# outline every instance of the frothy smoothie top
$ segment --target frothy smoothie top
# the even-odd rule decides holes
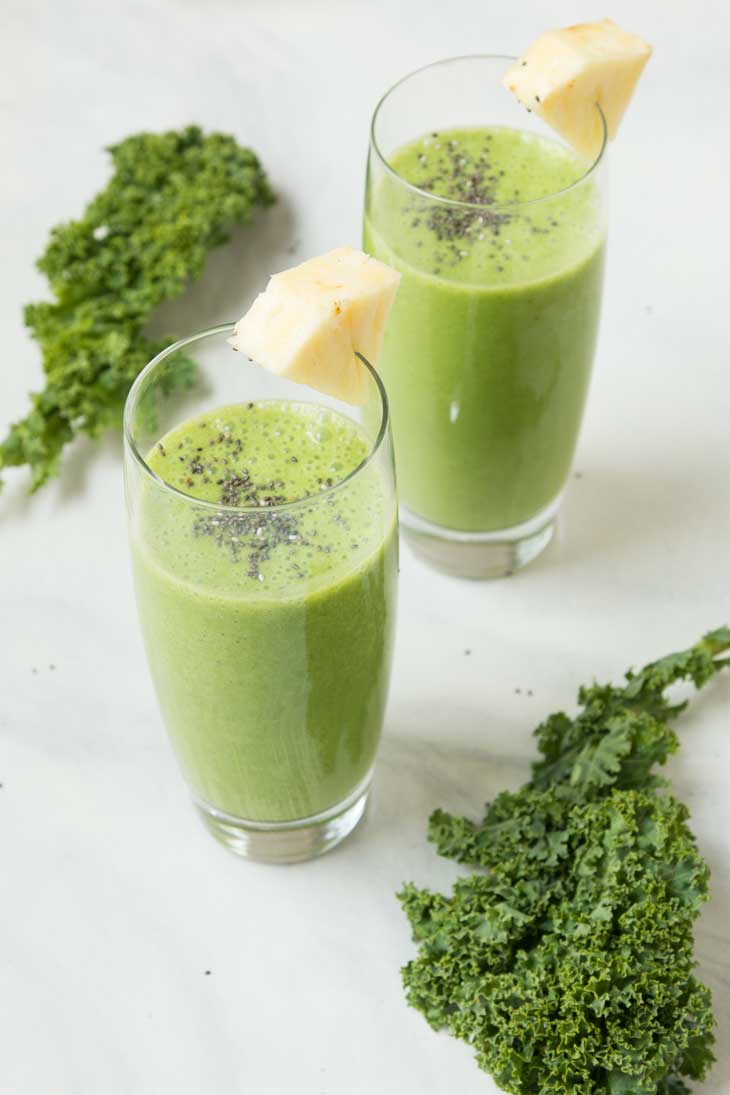
[[[390,177],[381,178],[373,204],[378,211],[374,231],[396,249],[398,256],[424,272],[459,283],[501,285],[522,284],[545,277],[581,260],[598,244],[602,231],[599,196],[590,178],[581,183],[587,167],[571,150],[556,141],[504,126],[469,130],[457,129],[426,134],[395,152],[388,161],[400,178],[426,194],[404,188]],[[447,201],[432,202],[425,194]]]
[[[159,563],[193,582],[225,592],[279,593],[346,569],[374,550],[383,538],[386,520],[382,484],[377,467],[367,466],[339,491],[328,490],[348,477],[368,457],[369,441],[356,422],[314,404],[273,400],[223,407],[183,423],[160,440],[146,457],[150,468],[168,484],[201,501],[221,504],[225,509],[198,506],[153,487],[146,494],[144,512],[144,539]],[[308,500],[313,504],[281,509],[282,504]]]
[[[341,481],[363,461],[368,451],[368,441],[351,421],[314,404],[270,400],[223,407],[184,422],[154,446],[147,459],[152,470],[169,484],[198,499],[238,507],[270,507],[311,497]]]

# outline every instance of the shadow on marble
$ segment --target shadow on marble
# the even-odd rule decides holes
[[[285,193],[279,193],[275,205],[257,213],[252,223],[235,230],[227,244],[211,253],[202,276],[183,297],[165,303],[157,309],[149,329],[153,337],[164,337],[172,331],[180,338],[220,323],[236,321],[247,309],[255,295],[264,289],[270,275],[295,262],[295,219],[292,205]]]
[[[34,498],[29,492],[30,478],[25,469],[18,470],[11,468],[3,470],[4,485],[0,497],[0,526],[5,522],[22,519],[29,515],[32,510]]]
[[[478,820],[483,815],[485,803],[506,788],[517,788],[529,777],[525,763],[491,754],[486,749],[463,742],[442,743],[432,738],[391,730],[387,731],[380,749],[374,783],[373,804],[366,823],[350,842],[362,840],[374,845],[391,844],[396,832],[400,844],[416,841],[425,847],[428,818],[437,807]]]
[[[116,431],[109,431],[96,440],[83,436],[75,439],[66,449],[63,455],[58,477],[41,487],[37,495],[30,494],[30,476],[26,468],[10,469],[7,478],[15,481],[6,484],[0,499],[0,523],[31,518],[36,500],[55,494],[55,500],[64,503],[84,493],[93,462],[103,460],[115,466],[121,476],[121,462],[122,450],[121,435]]]
[[[669,553],[676,529],[706,526],[713,518],[708,509],[708,491],[699,489],[704,481],[699,469],[665,471],[650,467],[643,468],[640,476],[632,469],[617,467],[586,467],[572,473],[559,517],[556,535],[546,550],[528,569],[533,573],[540,569],[551,569],[589,560],[599,560],[605,563],[627,561],[634,554],[645,554],[648,546],[660,547],[664,543]],[[717,506],[723,505],[722,494],[717,492]]]
[[[95,440],[85,437],[79,438],[65,455],[60,471],[58,483],[58,491],[62,501],[67,501],[84,493],[93,461],[103,461],[112,465],[121,477],[122,454],[123,450],[121,432],[109,430],[100,438]]]

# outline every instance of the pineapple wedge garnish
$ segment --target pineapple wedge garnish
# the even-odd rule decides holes
[[[504,75],[503,82],[523,105],[540,116],[582,156],[592,161],[602,148],[603,128],[596,107],[600,106],[605,119],[609,139],[613,139],[652,49],[645,41],[621,29],[609,18],[597,22],[577,25],[543,34]]]
[[[351,247],[342,247],[272,276],[265,291],[258,295],[250,309],[236,325],[230,344],[260,365],[275,373],[352,404],[362,404],[367,400],[368,384],[367,370],[355,353],[360,352],[373,367],[377,367],[386,324],[401,275],[388,266]]]

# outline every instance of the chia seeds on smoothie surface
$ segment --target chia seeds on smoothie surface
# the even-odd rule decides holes
[[[332,533],[337,541],[350,531],[350,523],[332,496],[324,500],[324,512],[314,506],[296,510],[280,509],[284,504],[312,499],[336,485],[362,460],[365,441],[356,435],[346,438],[352,450],[344,452],[344,465],[335,477],[327,461],[331,454],[325,449],[320,456],[302,436],[298,441],[307,451],[291,452],[303,424],[300,412],[298,427],[287,429],[286,416],[281,429],[266,420],[272,409],[260,404],[261,411],[250,435],[247,431],[248,415],[235,417],[241,408],[225,408],[232,413],[230,425],[219,418],[208,428],[206,421],[190,421],[185,437],[173,448],[170,434],[153,448],[149,458],[159,476],[170,485],[192,495],[193,499],[222,505],[220,510],[203,507],[196,509],[191,531],[195,537],[208,537],[236,563],[245,563],[245,576],[253,582],[265,582],[264,566],[277,552],[277,567],[286,569],[292,579],[299,582],[306,578],[305,556],[327,556],[333,552]],[[259,478],[252,465],[265,463],[267,472]],[[307,428],[317,428],[312,414],[307,420]],[[348,538],[350,548],[355,551],[360,541]],[[286,482],[284,468],[298,481]],[[258,406],[251,402],[242,406],[249,411]],[[214,431],[211,437],[201,436],[201,430]]]
[[[276,507],[289,500],[285,494],[271,493],[286,486],[281,479],[258,485],[252,482],[247,469],[239,475],[233,473],[227,478],[216,481],[221,485],[220,503],[229,506],[261,507],[264,512],[243,511],[239,513],[221,511],[210,516],[206,513],[195,521],[193,528],[194,535],[211,535],[219,547],[229,550],[234,563],[245,555],[248,568],[247,577],[262,582],[266,579],[260,568],[271,556],[275,548],[295,545],[309,547],[321,553],[330,554],[331,545],[315,543],[301,532],[301,523],[295,515],[285,512],[266,512],[267,508]],[[292,570],[294,577],[301,579],[303,574],[299,566],[295,563]],[[327,486],[333,485],[332,479],[327,479]]]
[[[431,194],[470,206],[469,208],[435,204],[416,197],[403,213],[415,212],[411,224],[415,229],[423,222],[435,235],[438,240],[453,244],[449,249],[453,260],[458,261],[466,255],[452,241],[466,239],[475,233],[482,239],[488,231],[497,238],[500,233],[501,226],[509,222],[509,215],[489,209],[497,202],[498,176],[491,160],[491,134],[484,135],[480,147],[475,152],[464,149],[459,138],[447,136],[440,142],[438,133],[433,133],[430,138],[437,142],[416,156],[420,177],[407,179],[414,185]]]
[[[550,235],[560,224],[553,211],[549,214],[519,209],[520,203],[547,196],[513,184],[514,174],[500,165],[506,161],[499,131],[483,130],[435,132],[399,150],[390,165],[404,180],[424,193],[411,193],[400,209],[404,226],[412,230],[418,249],[427,243],[427,265],[434,274],[460,265],[474,253],[487,256],[497,273],[505,272],[505,262],[529,263],[529,237]],[[556,190],[575,182],[580,170],[577,161],[566,155],[562,165],[565,174]],[[442,202],[429,200],[425,194],[446,200]],[[519,245],[514,237],[519,223]]]

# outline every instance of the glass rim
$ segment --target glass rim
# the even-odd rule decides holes
[[[157,353],[144,367],[135,379],[125,401],[123,416],[123,436],[125,445],[144,474],[148,476],[157,487],[196,506],[214,511],[238,514],[273,514],[308,506],[326,500],[350,482],[369,466],[379,451],[388,430],[390,414],[387,392],[376,370],[362,354],[355,350],[356,356],[367,369],[375,384],[381,403],[381,421],[377,436],[364,457],[346,476],[315,494],[291,501],[264,506],[255,505],[239,506],[201,499],[171,484],[152,469],[136,443],[132,430],[132,416],[135,409],[145,380],[158,365],[183,348],[212,336],[233,334],[235,323],[223,323],[177,340]]]
[[[379,99],[372,116],[370,128],[370,143],[384,169],[406,189],[433,203],[459,209],[488,210],[494,213],[530,207],[566,194],[584,183],[597,169],[603,160],[608,144],[608,132],[605,116],[599,104],[594,103],[601,122],[602,135],[601,146],[596,156],[588,165],[580,177],[567,186],[536,198],[520,201],[505,202],[498,205],[475,202],[466,202],[436,195],[409,182],[392,166],[378,144],[375,131],[380,112],[392,94],[407,81],[431,69],[461,61],[502,61],[509,65],[519,59],[515,56],[504,54],[487,54],[475,53],[450,57],[431,62],[407,73],[388,88]]]

